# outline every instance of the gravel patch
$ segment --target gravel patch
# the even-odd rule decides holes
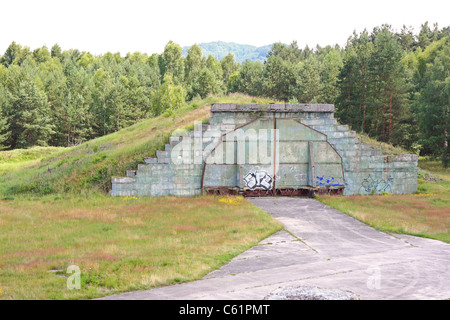
[[[334,289],[325,289],[317,287],[299,286],[297,287],[291,287],[279,288],[274,291],[264,298],[264,300],[360,300],[359,296],[349,291],[346,291]]]

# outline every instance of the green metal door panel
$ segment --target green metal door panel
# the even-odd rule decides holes
[[[223,163],[228,164],[236,164],[238,160],[237,147],[236,149],[237,143],[234,141],[224,141],[224,142],[218,145],[216,149],[221,148],[222,148],[223,158]]]
[[[273,141],[274,137],[274,133],[273,131],[275,124],[274,119],[259,119],[259,120],[251,122],[246,125],[236,129],[228,133],[223,136],[223,141],[231,141],[242,140],[246,141],[258,139],[262,137],[269,141]]]
[[[339,164],[322,164],[316,166],[315,177],[316,186],[320,187],[321,186],[344,186],[344,180],[342,166]]]
[[[290,188],[297,188],[300,186],[309,186],[308,171],[309,164],[307,163],[305,164],[280,164],[276,176],[275,186],[277,189]]]
[[[292,119],[277,119],[276,128],[278,132],[280,141],[304,140],[307,141],[326,141],[326,137],[325,135],[306,126]]]
[[[314,155],[316,164],[325,163],[341,163],[341,158],[337,153],[330,145],[328,142],[314,142],[313,145]]]
[[[274,178],[274,167],[271,165],[261,165],[257,166],[251,165],[239,165],[239,188],[246,190],[271,190],[273,186]]]
[[[237,177],[238,171],[236,165],[206,165],[205,168],[203,183],[203,187],[235,187],[237,184]]]
[[[309,159],[308,142],[306,141],[279,141],[279,164],[286,163],[309,163]]]
[[[267,141],[248,141],[244,142],[240,141],[227,141],[218,145],[213,156],[218,156],[221,148],[223,155],[223,160],[225,164],[251,164],[255,165],[260,164],[269,164],[274,162],[272,149],[274,148],[272,143]]]

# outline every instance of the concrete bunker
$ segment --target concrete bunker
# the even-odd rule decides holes
[[[211,116],[208,124],[197,123],[194,130],[181,135],[171,136],[163,151],[157,151],[155,158],[145,158],[143,164],[139,164],[137,170],[127,170],[127,177],[112,177],[112,196],[161,196],[165,195],[192,196],[203,194],[240,194],[248,196],[282,195],[311,195],[315,192],[350,195],[357,194],[379,194],[385,192],[398,194],[415,192],[417,188],[417,155],[383,155],[381,150],[363,142],[345,125],[338,124],[334,116],[334,106],[325,104],[213,104],[211,108]]]

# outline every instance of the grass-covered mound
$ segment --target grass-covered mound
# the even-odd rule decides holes
[[[173,131],[179,128],[191,128],[195,121],[206,121],[210,115],[210,105],[214,103],[268,103],[274,101],[237,94],[224,96],[212,96],[199,101],[195,101],[184,107],[158,117],[144,120],[117,132],[92,140],[71,148],[38,148],[0,152],[0,197],[12,197],[25,194],[30,195],[64,194],[68,193],[87,194],[94,192],[105,193],[110,190],[110,176],[124,176],[127,169],[135,169],[138,163],[143,163],[144,157],[155,156],[157,150],[164,150],[164,145]],[[31,161],[16,161],[24,157],[19,156],[7,157],[12,154],[29,154],[34,154]]]

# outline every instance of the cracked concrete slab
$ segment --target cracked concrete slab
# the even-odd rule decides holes
[[[325,205],[313,199],[299,198],[251,198],[247,199],[270,214],[284,225],[285,229],[263,240],[256,246],[236,257],[228,264],[209,274],[202,280],[176,285],[106,297],[103,299],[176,299],[189,300],[200,299],[261,300],[277,289],[296,286],[309,286],[349,291],[355,293],[362,299],[384,300],[401,299],[450,299],[450,245],[440,241],[404,235],[384,233]]]

